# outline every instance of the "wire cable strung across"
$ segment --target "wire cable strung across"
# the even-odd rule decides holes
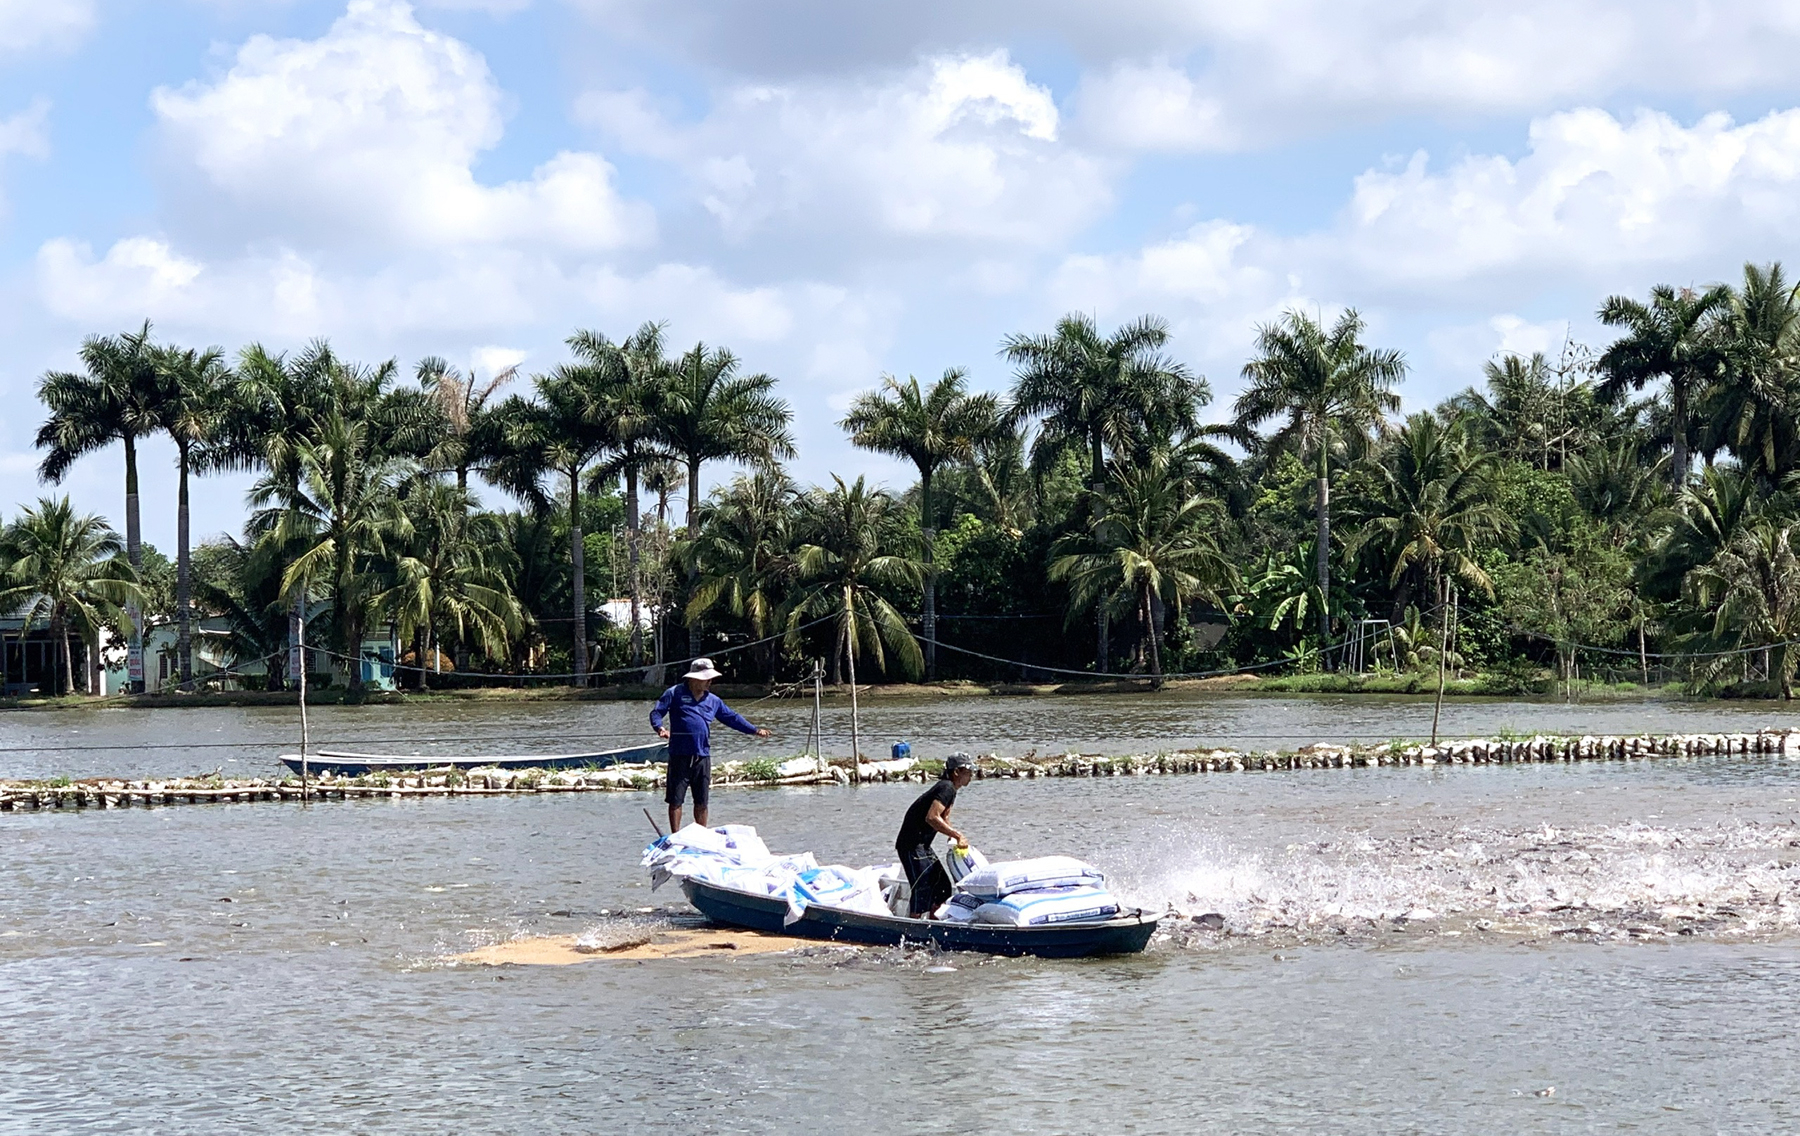
[[[657,666],[681,666],[700,658],[716,658],[786,638],[791,634],[837,618],[837,613],[831,613],[777,634],[715,650],[711,654],[667,660],[660,664],[652,663],[587,672],[543,673],[532,672],[512,673],[459,671],[448,672],[461,677],[518,680],[559,680],[585,678],[589,679],[642,672]],[[379,656],[355,656],[322,648],[308,648],[326,656],[349,662],[378,662],[393,669],[431,674],[445,673],[428,667],[379,660]]]
[[[1543,633],[1516,627],[1509,627],[1508,631],[1579,651],[1606,654],[1635,659],[1688,659],[1715,658],[1758,653],[1785,647],[1800,645],[1800,639],[1791,639],[1747,647],[1695,652],[1677,652],[1639,651],[1568,642]]]
[[[0,754],[19,754],[217,749],[263,750],[267,744],[254,740],[232,742],[156,743],[123,745],[97,744],[0,748]],[[352,738],[342,744],[351,745],[400,743],[445,744],[531,738],[531,733],[420,738],[416,737]],[[1242,741],[1279,741],[1314,736],[1310,731],[1298,730],[1281,733],[1249,733],[1226,730],[1216,734],[1219,743]],[[1333,731],[1333,739],[1384,741],[1411,736],[1393,731],[1359,732]],[[968,744],[967,735],[956,733],[923,733],[907,730],[908,741]],[[641,733],[583,733],[584,738],[648,738],[648,730]],[[1494,737],[1491,732],[1479,734],[1440,734],[1441,738],[1452,740],[1478,740]],[[826,731],[819,736],[825,740],[849,741],[849,731]],[[1166,735],[1156,733],[1129,740],[1155,741]],[[1049,740],[1037,745],[1079,744]],[[416,754],[422,759],[445,755]]]

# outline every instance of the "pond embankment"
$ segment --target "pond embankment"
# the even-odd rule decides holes
[[[1371,745],[1310,744],[1290,751],[1193,749],[1116,757],[1079,754],[1015,757],[981,754],[974,759],[977,779],[1069,778],[1591,761],[1622,761],[1748,755],[1800,756],[1800,729],[1749,732],[1647,735],[1532,736],[1448,741],[1437,744],[1395,741]],[[219,774],[186,778],[132,779],[97,777],[49,780],[0,780],[0,811],[27,809],[99,809],[182,804],[429,797],[466,797],[597,792],[647,792],[663,786],[663,767],[652,763],[582,770],[422,767],[416,771],[341,777],[323,774],[303,784],[301,778],[227,778]],[[765,787],[848,784],[854,779],[849,760],[799,757],[784,761],[730,761],[715,767],[715,785]],[[925,759],[861,762],[854,774],[867,783],[924,782],[936,777],[942,762]]]
[[[1317,694],[1430,695],[1436,691],[1436,672],[1422,672],[1324,673],[1286,675],[1230,674],[1199,678],[1172,678],[1157,686],[1150,678],[1070,679],[1046,682],[949,680],[929,683],[857,684],[860,700],[899,702],[1050,695],[1142,694],[1303,695]],[[308,694],[309,706],[377,706],[654,701],[663,687],[629,684],[582,687],[546,684],[526,686],[475,686],[426,690],[352,692],[340,687],[313,689]],[[1549,671],[1469,673],[1449,678],[1444,691],[1450,697],[1538,697],[1567,694],[1584,701],[1655,699],[1750,701],[1775,699],[1777,691],[1756,686],[1736,687],[1708,694],[1696,692],[1678,684],[1607,683],[1583,680],[1568,688]],[[169,708],[295,706],[299,697],[293,691],[215,690],[134,695],[11,696],[0,699],[0,711],[123,708]],[[713,689],[727,700],[769,699],[811,700],[810,684],[758,684],[721,682]],[[833,705],[849,701],[848,685],[823,687],[822,700]]]

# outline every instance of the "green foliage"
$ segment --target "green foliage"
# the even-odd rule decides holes
[[[745,762],[742,767],[742,773],[746,780],[761,782],[773,781],[779,778],[779,763],[773,759],[756,759]]]
[[[584,674],[721,651],[734,678],[799,679],[823,659],[834,677],[909,678],[921,670],[920,632],[933,621],[947,650],[937,661],[947,676],[1039,681],[1061,671],[1133,669],[1149,675],[1258,665],[1277,689],[1412,689],[1434,674],[1446,631],[1454,689],[1541,689],[1551,672],[1571,687],[1611,648],[1647,672],[1656,652],[1738,651],[1678,674],[1700,685],[1791,690],[1800,624],[1800,399],[1800,300],[1779,265],[1746,265],[1741,283],[1607,298],[1599,314],[1618,335],[1601,349],[1496,358],[1437,411],[1398,418],[1399,353],[1365,343],[1361,318],[1289,312],[1261,329],[1228,428],[1203,422],[1210,387],[1169,352],[1169,328],[1151,315],[1107,332],[1081,314],[1001,344],[1014,373],[1009,398],[972,390],[957,367],[932,383],[894,379],[855,399],[842,424],[857,446],[910,461],[909,482],[889,490],[844,477],[807,489],[776,464],[794,454],[791,417],[777,383],[715,344],[673,353],[655,322],[616,342],[593,330],[571,335],[568,358],[501,400],[510,372],[481,379],[429,357],[402,383],[397,363],[353,364],[321,340],[288,356],[252,344],[234,357],[154,342],[149,329],[84,341],[79,371],[43,376],[42,475],[56,481],[80,458],[119,443],[132,490],[139,442],[156,433],[175,442],[181,485],[224,467],[253,470],[255,512],[242,535],[165,555],[47,501],[7,526],[6,595],[75,635],[121,638],[131,606],[150,624],[180,620],[184,608],[223,623],[239,658],[278,656],[269,681],[280,682],[290,613],[306,610],[309,643],[341,650],[393,632],[419,657],[435,650],[465,671]],[[1348,631],[1377,620],[1380,675],[1334,675]],[[601,619],[603,601],[631,598],[642,620]],[[705,496],[707,474],[728,461],[750,468]],[[47,517],[65,530],[37,552],[20,551]]]
[[[26,508],[0,532],[0,611],[18,614],[27,632],[35,625],[48,627],[53,649],[56,693],[66,693],[75,685],[70,637],[78,636],[96,650],[102,629],[125,620],[124,604],[142,596],[135,574],[121,556],[122,548],[115,532],[98,516],[76,514],[68,498],[42,498],[35,508]]]

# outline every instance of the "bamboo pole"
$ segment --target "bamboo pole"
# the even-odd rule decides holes
[[[1440,589],[1440,616],[1441,620],[1439,670],[1431,734],[1431,743],[1434,747],[1438,742],[1439,724],[1445,688],[1446,668],[1450,617],[1448,607],[1448,597],[1449,591],[1448,578],[1444,576]]]
[[[855,663],[856,645],[854,612],[850,590],[846,587],[845,594],[846,616],[846,648],[852,712],[851,723],[852,756],[851,777],[852,784],[860,784],[860,726]]]
[[[822,661],[816,660],[812,676],[813,694],[813,708],[809,746],[812,756],[822,759],[822,730],[821,713],[822,691]]]
[[[304,630],[305,620],[303,611],[298,630],[299,658],[298,693],[301,734],[301,801],[303,806],[309,803],[309,730],[307,714],[307,687]]]

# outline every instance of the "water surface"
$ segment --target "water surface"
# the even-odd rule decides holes
[[[1067,851],[1093,858],[1131,901],[1225,919],[1218,933],[1176,920],[1143,957],[1070,963],[982,959],[884,951],[498,969],[451,966],[453,953],[513,936],[615,929],[620,919],[675,918],[679,894],[650,891],[635,861],[649,831],[640,794],[238,805],[0,815],[0,1132],[320,1131],[1085,1132],[1793,1131],[1800,1117],[1800,761],[1754,758],[975,783],[958,802],[958,821],[990,855]],[[1281,733],[1312,741],[1335,725],[1407,734],[1417,705],[1349,700],[1211,700],[1160,709],[1150,700],[987,699],[877,712],[926,747],[960,745],[983,722],[1006,720],[1032,743],[1124,752],[1146,737]],[[147,769],[211,768],[225,751],[264,765],[287,722],[274,710],[75,716],[88,745],[209,737],[219,749],[80,751],[19,749],[68,741],[38,713],[0,717],[9,767],[78,773],[136,759]],[[719,792],[714,816],[757,825],[772,845],[859,863],[884,859],[913,785]],[[519,731],[550,718],[564,735],[628,728],[642,707],[585,704],[484,711],[328,711],[321,733],[364,738]],[[1477,704],[1454,707],[1457,733],[1483,722],[1600,731],[1602,721],[1667,722],[1688,730],[1778,723],[1770,709]]]

